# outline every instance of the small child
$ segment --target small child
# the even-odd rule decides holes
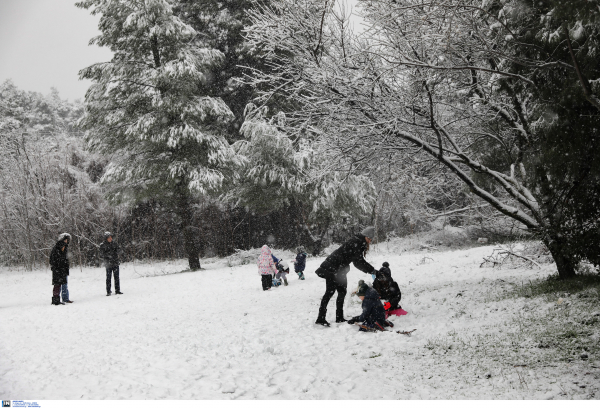
[[[385,320],[385,311],[380,299],[379,295],[376,290],[370,287],[362,280],[360,280],[356,294],[362,301],[362,314],[349,320],[348,323],[351,324],[363,322],[359,331],[384,331],[386,326],[393,327],[393,324]]]
[[[373,287],[378,293],[381,299],[387,301],[383,304],[386,311],[386,318],[389,314],[393,314],[394,311],[401,308],[399,303],[401,299],[401,292],[397,283],[392,278],[388,262],[384,262],[380,270],[376,272],[376,278],[373,283]]]
[[[272,284],[272,280],[273,276],[277,271],[272,255],[270,248],[265,244],[261,249],[261,253],[258,259],[258,263],[259,273],[261,276],[263,292],[271,289]]]
[[[304,274],[303,271],[305,270],[306,264],[307,253],[305,251],[304,247],[301,246],[297,248],[297,254],[296,259],[292,262],[294,262],[294,268],[296,273],[297,273],[300,280],[305,280]]]

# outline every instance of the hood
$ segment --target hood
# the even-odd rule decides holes
[[[376,290],[371,287],[368,287],[368,288],[364,296],[365,296],[365,300],[368,299],[373,300],[377,300],[380,298],[379,294]]]
[[[261,252],[260,256],[262,257],[263,256],[268,257],[266,256],[271,256],[272,254],[270,249],[267,245],[263,245],[262,249],[261,247]]]

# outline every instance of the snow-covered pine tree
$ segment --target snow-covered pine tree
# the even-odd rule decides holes
[[[223,129],[233,116],[229,108],[220,98],[210,97],[206,91],[212,76],[211,71],[219,66],[224,56],[218,50],[203,48],[197,44],[197,33],[173,14],[173,2],[169,0],[86,0],[76,3],[78,7],[89,9],[93,15],[100,15],[100,35],[92,39],[89,43],[109,47],[114,54],[111,61],[93,65],[80,71],[80,78],[90,79],[93,83],[86,94],[84,116],[80,124],[86,129],[90,149],[109,155],[112,159],[102,182],[112,185],[112,199],[138,201],[150,196],[170,204],[179,218],[190,269],[195,270],[200,268],[196,235],[192,222],[192,195],[206,192],[219,186],[223,179],[222,168],[237,160],[226,139]]]

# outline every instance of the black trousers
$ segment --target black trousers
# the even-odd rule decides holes
[[[261,279],[263,291],[265,291],[269,289],[272,285],[272,275],[270,274],[266,274],[268,275],[261,275]]]
[[[107,293],[111,293],[111,278],[114,274],[115,290],[116,292],[120,292],[119,268],[118,264],[116,266],[112,266],[106,267],[106,289]]]
[[[336,308],[336,320],[343,318],[343,308],[345,297],[347,293],[347,274],[350,268],[343,268],[333,275],[326,275],[325,279],[326,283],[326,290],[321,302],[319,310],[318,320],[323,320],[326,318],[327,306],[334,293],[337,291]]]

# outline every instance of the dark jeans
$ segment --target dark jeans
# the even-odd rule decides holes
[[[349,269],[344,268],[332,275],[328,275],[325,277],[326,283],[326,290],[320,305],[318,319],[323,320],[326,318],[327,306],[331,298],[336,291],[338,293],[336,301],[336,320],[343,318],[343,307],[345,298],[347,291],[347,273]]]
[[[261,277],[262,287],[264,291],[268,290],[272,285],[272,275],[270,274],[266,275],[261,275]]]
[[[106,289],[107,293],[111,293],[111,274],[112,276],[114,273],[115,289],[116,292],[120,292],[119,270],[119,266],[118,265],[116,266],[112,266],[106,267]]]

